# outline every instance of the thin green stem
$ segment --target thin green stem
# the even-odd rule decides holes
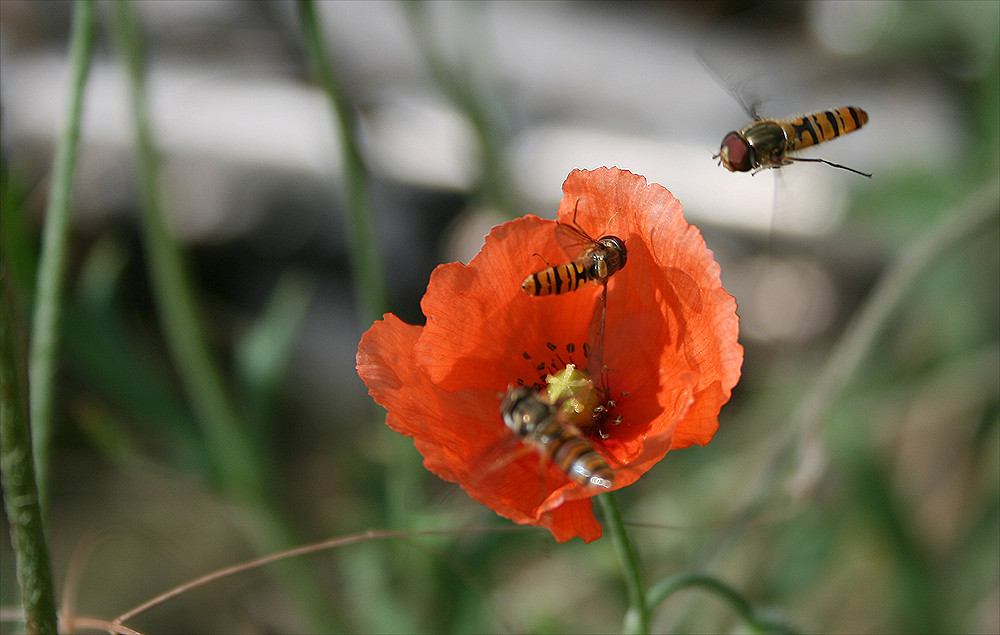
[[[57,633],[56,606],[49,554],[45,538],[43,517],[35,475],[28,415],[27,371],[25,358],[26,334],[21,318],[22,314],[16,300],[15,284],[8,262],[8,254],[4,251],[0,256],[0,380],[0,479],[10,529],[22,606],[27,631],[33,633]]]
[[[616,499],[610,493],[595,497],[601,507],[605,523],[616,549],[622,569],[628,600],[628,605],[622,630],[629,634],[650,632],[649,610],[646,595],[643,590],[638,557],[625,528]]]
[[[144,58],[137,16],[130,2],[119,0],[111,4],[115,39],[127,71],[132,109],[135,120],[142,213],[141,217],[149,274],[159,317],[185,393],[194,410],[223,489],[246,513],[255,547],[266,553],[295,543],[295,537],[274,502],[260,449],[252,441],[247,427],[241,424],[221,373],[212,356],[180,246],[169,228],[160,180],[159,157],[153,139],[146,100]],[[315,630],[329,630],[336,622],[329,604],[319,595],[317,580],[292,563],[280,568],[288,587],[294,589],[313,620]]]
[[[380,318],[388,309],[381,260],[375,239],[374,216],[369,190],[368,175],[357,132],[356,115],[346,98],[345,93],[336,76],[321,33],[321,27],[314,3],[310,0],[300,0],[297,5],[308,57],[316,79],[327,96],[340,142],[343,165],[343,185],[347,196],[346,207],[353,284],[362,324],[369,324]]]
[[[65,117],[66,127],[57,144],[52,173],[52,184],[45,216],[45,223],[37,276],[30,358],[30,410],[33,453],[41,506],[46,509],[50,463],[49,456],[54,427],[55,375],[58,363],[60,323],[63,308],[62,295],[66,271],[71,213],[70,205],[83,109],[83,99],[93,50],[95,17],[93,0],[86,0],[75,5],[70,45],[70,63],[71,71],[68,102]]]
[[[478,185],[480,195],[487,203],[511,217],[519,214],[509,194],[511,190],[506,175],[504,150],[510,137],[508,118],[505,113],[503,95],[489,79],[490,75],[485,66],[490,57],[483,48],[486,41],[483,20],[484,5],[480,3],[457,3],[452,5],[461,21],[456,37],[464,65],[453,70],[437,46],[427,2],[404,2],[416,42],[435,82],[456,108],[466,116],[472,127],[478,143],[482,167]]]
[[[185,391],[198,417],[202,432],[226,490],[241,499],[254,499],[263,489],[264,478],[259,469],[260,462],[246,434],[241,429],[235,410],[228,397],[221,374],[210,354],[207,336],[202,325],[181,249],[168,225],[160,180],[160,159],[153,139],[146,100],[142,49],[137,18],[130,2],[111,3],[117,42],[122,59],[127,68],[137,144],[143,231],[149,273],[159,315]]]
[[[780,633],[789,633],[794,632],[788,625],[762,616],[741,594],[731,587],[714,577],[700,574],[680,574],[662,580],[651,587],[647,597],[650,607],[655,607],[666,600],[674,593],[686,588],[697,587],[710,591],[724,600],[757,632]]]

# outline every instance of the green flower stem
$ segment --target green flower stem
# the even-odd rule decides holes
[[[52,172],[52,184],[45,215],[45,223],[36,283],[36,294],[33,317],[30,359],[30,410],[33,453],[41,508],[46,509],[49,476],[49,456],[54,427],[53,414],[55,395],[55,375],[58,364],[60,322],[62,311],[62,293],[65,279],[71,214],[70,205],[83,108],[84,90],[89,72],[94,40],[94,4],[91,0],[75,4],[70,46],[70,61],[71,73],[64,132],[58,141]]]
[[[654,607],[667,600],[673,593],[686,588],[699,587],[715,594],[731,605],[736,612],[740,614],[750,627],[758,632],[766,632],[789,633],[793,632],[787,625],[761,616],[743,596],[730,586],[711,576],[696,574],[680,574],[662,580],[651,587],[647,598],[650,606]]]
[[[314,3],[310,0],[300,0],[297,5],[308,56],[316,79],[326,94],[333,111],[333,118],[341,144],[343,167],[343,185],[347,195],[346,208],[353,282],[362,324],[369,324],[382,317],[388,308],[381,262],[374,236],[374,214],[369,192],[368,173],[362,154],[355,123],[356,116],[345,97],[344,90],[337,80],[323,39]]]
[[[294,544],[295,536],[276,507],[262,459],[246,427],[241,425],[221,374],[210,353],[207,335],[201,323],[180,246],[168,226],[159,177],[159,157],[154,144],[145,93],[145,77],[138,19],[131,4],[125,0],[118,0],[110,5],[116,42],[127,71],[132,108],[136,129],[142,214],[141,219],[150,277],[159,317],[184,390],[194,410],[223,489],[235,501],[242,506],[256,548],[266,553]],[[305,609],[313,618],[315,630],[328,630],[336,623],[329,605],[318,593],[319,583],[296,564],[279,567],[287,585],[296,591]]]
[[[56,606],[49,554],[46,543],[43,520],[32,455],[32,443],[28,417],[27,370],[25,356],[26,331],[20,319],[22,315],[15,299],[15,284],[8,263],[7,251],[0,254],[0,380],[0,479],[10,529],[26,629],[30,633],[57,633]]]
[[[642,585],[638,558],[624,525],[616,499],[609,493],[595,497],[601,507],[605,523],[616,549],[622,568],[628,601],[628,607],[624,621],[623,631],[629,634],[650,632],[649,606]]]

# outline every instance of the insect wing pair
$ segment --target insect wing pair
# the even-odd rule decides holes
[[[608,234],[596,240],[576,224],[576,210],[575,209],[572,223],[557,222],[555,233],[557,241],[565,253],[573,258],[570,262],[549,267],[527,276],[522,284],[522,289],[530,296],[540,296],[567,293],[577,290],[589,281],[602,285],[602,292],[592,319],[588,344],[588,369],[593,377],[604,375],[603,352],[607,297],[607,283],[610,277],[625,266],[627,259],[627,250],[623,239]],[[610,398],[603,381],[606,398]]]
[[[610,489],[613,485],[613,472],[606,459],[597,451],[580,431],[565,421],[561,404],[553,404],[532,388],[523,386],[510,389],[501,402],[500,411],[503,422],[516,438],[542,456],[550,460],[573,481],[585,487],[595,489]]]
[[[574,259],[570,262],[550,267],[527,276],[521,287],[529,296],[559,294],[576,290],[589,281],[605,285],[612,274],[624,267],[627,256],[627,251],[623,240],[615,236],[607,235],[595,240],[582,229],[577,226],[574,219],[573,224],[558,222],[556,228],[556,237],[563,250]]]

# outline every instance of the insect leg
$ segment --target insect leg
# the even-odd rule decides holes
[[[873,174],[869,173],[865,173],[853,168],[840,164],[829,161],[824,159],[816,158],[790,157],[786,159],[790,162],[814,162],[823,163],[832,167],[843,169],[865,177],[871,179]]]

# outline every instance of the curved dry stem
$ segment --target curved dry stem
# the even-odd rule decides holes
[[[66,632],[74,632],[81,629],[97,630],[101,630],[113,635],[143,635],[142,633],[126,626],[98,618],[82,616],[78,616],[70,619],[66,619],[64,622]]]
[[[177,596],[209,583],[246,571],[296,557],[358,543],[380,540],[409,538],[418,536],[441,535],[449,535],[463,533],[504,533],[514,531],[525,531],[529,528],[515,527],[472,527],[457,529],[425,530],[369,530],[359,533],[325,540],[282,551],[215,571],[177,586],[120,615],[111,622],[115,625],[119,625]]]

